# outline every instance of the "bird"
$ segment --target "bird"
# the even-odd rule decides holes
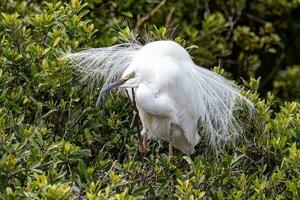
[[[90,80],[90,84],[96,86],[100,85],[101,89],[97,103],[102,95],[115,88],[122,92],[126,91],[132,103],[134,102],[142,125],[141,136],[139,143],[140,151],[145,149],[146,141],[153,139],[162,140],[169,142],[169,157],[173,158],[173,147],[180,150],[183,154],[190,155],[194,153],[195,147],[204,136],[212,148],[217,148],[239,137],[243,132],[243,126],[235,112],[242,110],[246,110],[247,116],[251,116],[251,112],[255,109],[252,102],[241,94],[241,89],[238,85],[213,71],[195,64],[192,58],[186,49],[175,41],[169,40],[158,40],[147,43],[143,45],[137,42],[124,43],[102,48],[91,48],[72,53],[66,53],[65,56],[70,60],[71,66],[83,73],[83,80]]]

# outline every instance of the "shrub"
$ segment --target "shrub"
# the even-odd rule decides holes
[[[199,145],[196,154],[189,157],[176,152],[173,163],[169,162],[166,153],[166,145],[152,142],[145,156],[138,155],[137,148],[136,129],[128,129],[132,117],[130,104],[125,96],[108,97],[101,107],[94,107],[99,91],[98,87],[92,91],[79,84],[80,76],[67,66],[67,61],[61,58],[61,51],[73,51],[90,46],[108,45],[116,42],[118,38],[113,32],[112,20],[123,26],[122,16],[129,16],[135,25],[159,3],[155,1],[136,2],[132,1],[124,2],[111,1],[102,3],[103,7],[97,9],[100,3],[90,0],[87,4],[74,0],[69,3],[41,3],[37,1],[12,1],[4,0],[0,7],[1,12],[0,35],[0,199],[155,199],[195,199],[208,198],[221,199],[225,198],[240,199],[272,199],[299,198],[300,184],[299,178],[300,166],[300,104],[296,102],[280,102],[269,92],[264,99],[259,94],[260,80],[253,78],[243,82],[245,93],[257,106],[256,122],[251,125],[247,142],[239,145],[234,149],[230,148],[221,150],[215,156]],[[241,70],[231,69],[228,64],[223,65],[231,73],[225,72],[226,76],[238,77],[243,73],[251,75],[268,66],[262,59],[265,54],[280,57],[283,45],[282,34],[286,28],[280,29],[282,20],[279,16],[285,14],[293,18],[293,10],[297,8],[298,2],[276,1],[271,5],[270,1],[256,1],[245,4],[241,1],[217,1],[209,5],[214,12],[192,0],[174,8],[171,18],[183,28],[183,33],[175,40],[186,46],[193,55],[204,59],[197,62],[212,66],[219,60],[228,61],[234,58]],[[299,74],[296,66],[289,68],[286,74],[276,79],[274,92],[283,99],[294,99],[293,89],[284,90],[285,87],[293,88]],[[169,38],[166,27],[156,28],[163,24],[168,11],[175,6],[174,2],[169,1],[160,7],[155,16],[146,20],[159,26],[149,28],[150,33],[162,39]],[[273,23],[261,22],[257,29],[252,23],[260,19],[247,18],[249,11],[258,12],[259,16],[269,21],[276,15],[276,19]],[[243,9],[248,11],[240,16],[241,20],[237,25],[231,26],[228,21],[232,15],[239,18],[239,14]],[[121,27],[119,37],[123,38],[130,37],[132,33],[128,27]],[[214,69],[220,73],[224,70],[219,67]],[[188,26],[190,18],[193,27]],[[269,8],[276,5],[277,10]],[[202,18],[193,18],[194,14]],[[179,20],[186,15],[186,19]]]

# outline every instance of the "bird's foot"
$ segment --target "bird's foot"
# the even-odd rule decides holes
[[[139,152],[142,154],[144,154],[146,150],[147,140],[147,136],[145,135],[141,135],[139,139]]]
[[[142,135],[143,145],[146,149],[147,145],[147,137],[146,133],[143,137]]]

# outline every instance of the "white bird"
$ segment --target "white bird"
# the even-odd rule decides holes
[[[243,128],[238,119],[234,115],[235,111],[246,109],[249,117],[251,111],[254,107],[250,100],[241,95],[240,90],[236,85],[223,77],[209,70],[196,65],[192,60],[188,52],[181,46],[175,42],[167,40],[151,42],[143,46],[136,43],[127,43],[104,48],[99,48],[89,49],[76,53],[70,53],[66,56],[71,59],[73,67],[85,73],[84,79],[90,79],[94,85],[102,84],[102,92],[115,88],[126,88],[129,94],[131,101],[135,100],[139,115],[143,128],[140,134],[144,140],[151,139],[157,139],[164,140],[169,142],[169,157],[173,155],[173,146],[188,155],[193,153],[195,147],[199,142],[200,137],[206,137],[212,147],[218,147],[229,141],[232,141],[243,133]],[[131,93],[132,87],[136,97]],[[201,125],[201,132],[198,130]]]

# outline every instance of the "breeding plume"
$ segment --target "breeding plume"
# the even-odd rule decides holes
[[[84,73],[84,79],[89,79],[93,85],[97,86],[101,85],[102,90],[102,94],[113,88],[118,88],[122,91],[127,91],[132,102],[134,101],[143,127],[140,133],[143,142],[139,143],[141,147],[140,149],[144,149],[146,139],[152,139],[165,140],[169,142],[169,157],[173,154],[172,146],[187,154],[193,154],[195,145],[199,143],[200,138],[206,138],[212,147],[217,147],[235,139],[243,132],[243,128],[238,117],[235,115],[236,111],[247,110],[249,117],[253,105],[249,100],[240,94],[240,89],[233,83],[221,76],[209,70],[196,65],[191,58],[188,52],[181,46],[175,42],[171,41],[157,41],[148,43],[144,46],[136,43],[127,43],[104,48],[97,48],[89,49],[76,53],[66,54],[71,61],[72,66]]]

